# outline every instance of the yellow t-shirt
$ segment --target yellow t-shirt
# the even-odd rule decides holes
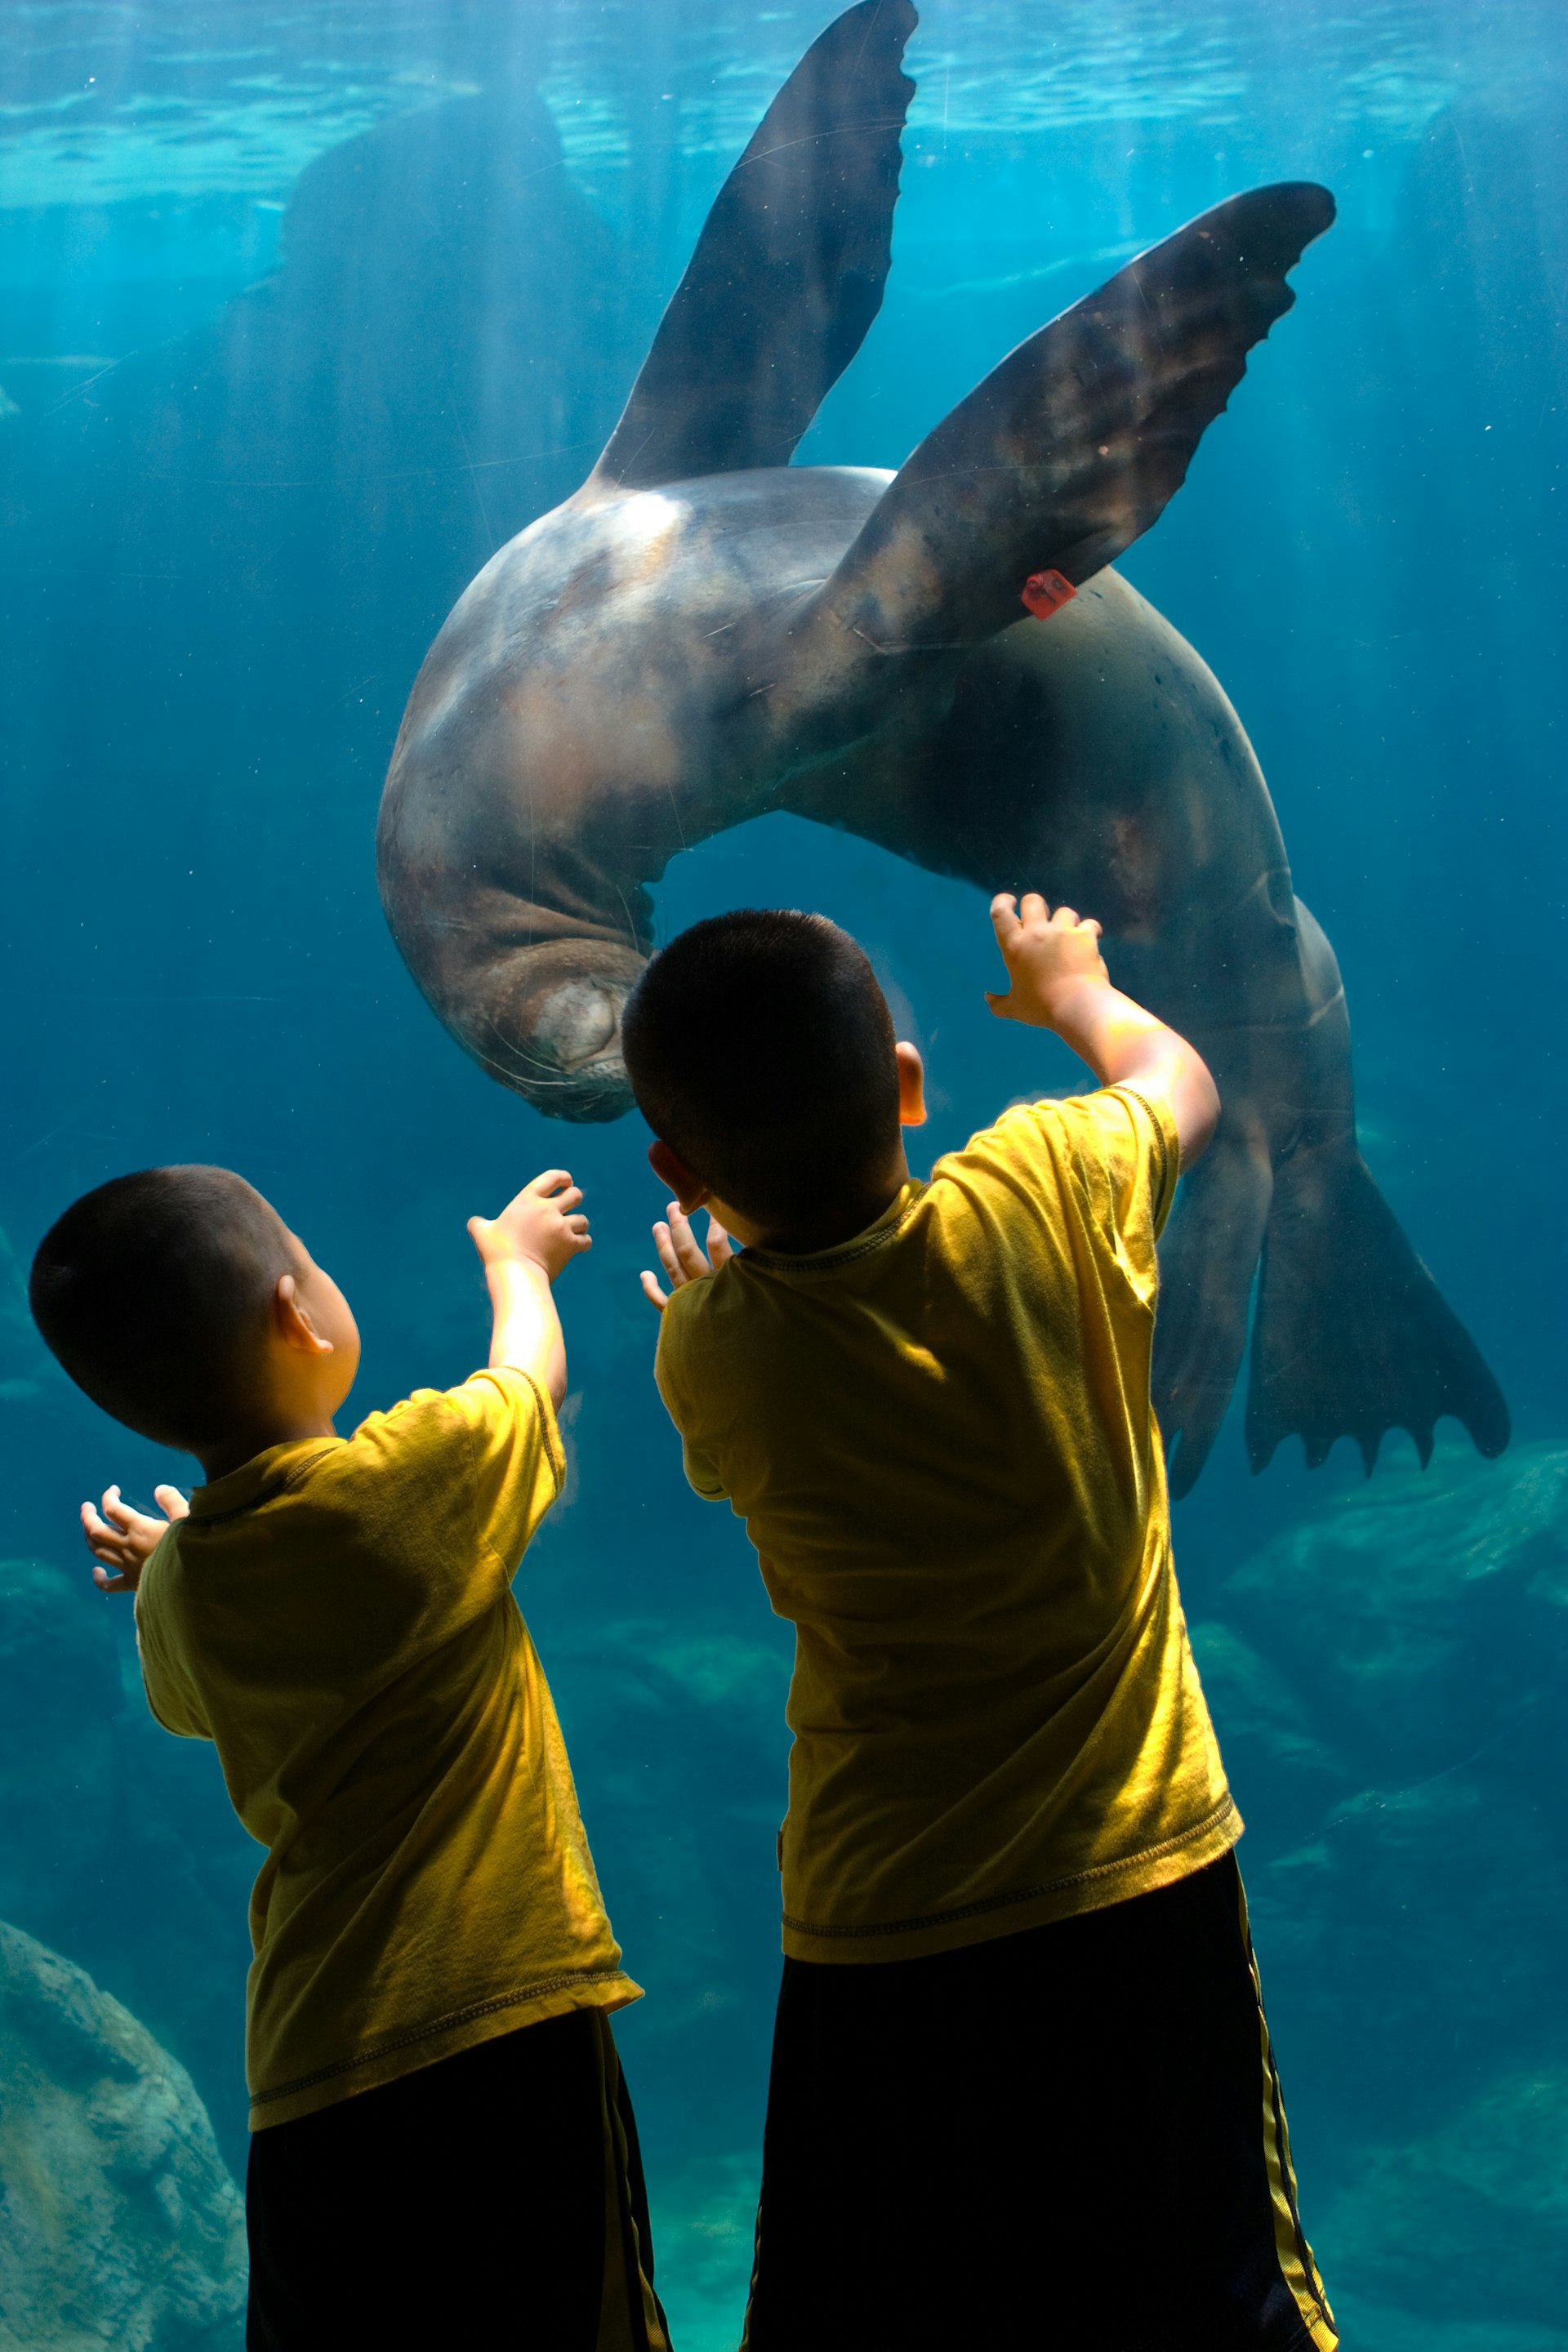
[[[564,1467],[554,1412],[530,1378],[507,1368],[479,1372],[451,1392],[423,1391],[364,1421],[352,1436],[280,1444],[194,1493],[190,1516],[164,1537],[144,1569],[135,1610],[143,1675],[153,1711],[172,1732],[215,1740],[235,1811],[268,1853],[252,1891],[247,2046],[253,2129],[297,2117],[500,2034],[582,2006],[616,2009],[637,1998],[604,1907],[553,1706],[537,1654],[509,1584],[526,1544],[559,1490]]]
[[[902,1192],[878,1223],[844,1244],[806,1255],[746,1249],[715,1276],[676,1292],[662,1319],[657,1374],[699,1494],[727,1498],[746,1522],[775,1612],[796,1625],[788,1815],[781,1837],[785,1952],[799,1958],[847,1962],[916,1958],[1105,1906],[1177,1879],[1221,1855],[1241,1833],[1190,1651],[1174,1579],[1162,1450],[1150,1401],[1150,1357],[1158,1278],[1155,1245],[1178,1176],[1178,1142],[1168,1114],[1125,1087],[1016,1108]]]

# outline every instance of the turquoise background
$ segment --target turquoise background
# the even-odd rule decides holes
[[[434,1024],[381,922],[371,854],[379,783],[409,682],[448,604],[493,548],[576,486],[603,442],[712,196],[781,79],[832,12],[700,1],[85,5],[0,16],[0,872],[4,884],[0,1219],[18,1267],[67,1200],[116,1171],[181,1158],[232,1163],[264,1189],[348,1289],[367,1341],[351,1413],[464,1375],[485,1348],[484,1297],[462,1222],[561,1156],[587,1187],[596,1247],[561,1289],[571,1351],[571,1488],[518,1584],[558,1697],[607,1900],[646,2000],[620,2026],[651,2173],[662,2284],[680,2352],[732,2345],[743,2300],[773,1987],[788,1653],[739,1526],[690,1496],[649,1377],[653,1326],[635,1281],[660,1205],[637,1124],[563,1130],[495,1088]],[[891,466],[1015,341],[1215,198],[1279,175],[1325,179],[1342,211],[1172,509],[1123,567],[1212,662],[1256,742],[1302,891],[1337,945],[1351,997],[1365,1148],[1381,1185],[1510,1393],[1516,1443],[1489,1466],[1454,1432],[1425,1475],[1396,1436],[1369,1486],[1348,1445],[1310,1475],[1292,1445],[1255,1482],[1232,1426],[1175,1528],[1194,1642],[1248,1832],[1242,1852],[1310,2232],[1351,2345],[1373,2352],[1552,2352],[1568,2347],[1568,1799],[1560,1718],[1568,1633],[1568,1409],[1563,1370],[1564,498],[1568,20],[1550,0],[1366,5],[931,0],[909,56],[917,81],[886,307],[799,457]],[[47,1570],[0,1569],[0,1914],[85,1965],[189,2065],[236,2168],[245,2156],[240,2035],[249,1844],[229,1818],[213,1755],[167,1740],[143,1715],[126,1612],[93,1595],[73,1523],[81,1494],[186,1472],[98,1417],[42,1358],[10,1268],[0,1298],[0,1552]],[[1059,1048],[988,1020],[989,939],[979,896],[798,821],[770,817],[676,860],[657,894],[663,929],[743,901],[820,907],[859,935],[932,1073],[931,1154],[1072,1067]]]

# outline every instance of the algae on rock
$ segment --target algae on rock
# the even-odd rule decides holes
[[[209,2120],[186,2072],[132,2016],[80,1969],[14,1927],[0,1924],[0,2352],[240,2352],[246,2291],[244,2204],[219,2153]]]

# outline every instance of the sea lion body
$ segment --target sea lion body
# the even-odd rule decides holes
[[[759,626],[822,588],[893,478],[875,468],[787,468],[721,476],[641,493],[581,494],[521,533],[478,576],[441,631],[415,687],[391,770],[381,830],[386,912],[437,1009],[471,1051],[559,1116],[612,1118],[630,1103],[615,1042],[620,1001],[651,949],[649,884],[676,853],[750,816],[782,808],[844,827],[987,891],[1021,883],[1096,908],[1137,991],[1194,1034],[1264,1026],[1299,1032],[1313,1010],[1300,962],[1285,848],[1260,769],[1235,712],[1205,663],[1135,590],[1108,567],[1049,620],[1024,616],[948,671],[910,679],[871,731],[824,759],[790,761],[757,667]],[[541,983],[555,940],[575,943],[564,1002]],[[497,1040],[526,1037],[536,1050],[507,1057]]]
[[[474,1057],[545,1111],[578,1120],[616,1118],[630,1099],[617,1045],[620,1009],[652,946],[649,888],[679,850],[770,809],[843,827],[982,889],[1037,887],[1100,917],[1116,980],[1200,1045],[1225,1106],[1215,1145],[1187,1179],[1164,1246],[1154,1389],[1178,1493],[1193,1482],[1219,1427],[1247,1343],[1248,1303],[1259,1270],[1247,1429],[1256,1466],[1293,1430],[1314,1462],[1349,1433],[1371,1461],[1387,1427],[1405,1426],[1426,1454],[1439,1413],[1456,1412],[1488,1453],[1507,1443],[1508,1413],[1495,1382],[1384,1204],[1356,1148],[1347,1015],[1331,948],[1297,898],[1268,790],[1236,713],[1202,658],[1110,565],[1160,514],[1258,343],[1292,302],[1286,274],[1334,215],[1328,192],[1302,182],[1247,192],[1200,216],[1012,352],[893,473],[791,465],[794,447],[876,312],[888,265],[907,81],[899,60],[914,16],[907,0],[860,0],[806,54],[724,186],[610,443],[583,488],[500,551],[457,604],[416,681],[387,780],[379,839],[383,898],[398,945],[436,1011]]]

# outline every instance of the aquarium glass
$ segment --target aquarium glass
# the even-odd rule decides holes
[[[733,2346],[745,2297],[779,1942],[774,1833],[784,1806],[790,1632],[771,1616],[742,1526],[693,1496],[650,1375],[656,1325],[637,1282],[662,1205],[640,1122],[553,1124],[492,1080],[437,1023],[397,956],[376,895],[376,803],[407,692],[434,632],[478,568],[589,471],[724,176],[830,7],[662,0],[16,0],[0,14],[0,817],[5,1074],[0,1115],[0,1918],[83,1970],[187,2069],[233,2177],[243,2178],[246,1894],[258,1855],[230,1814],[213,1751],[158,1730],[141,1699],[129,1605],[94,1593],[75,1511],[113,1479],[137,1500],[192,1470],[96,1413],[47,1359],[25,1307],[31,1250],[67,1202],[113,1173],[166,1160],[231,1164],[268,1194],[354,1301],[366,1345],[350,1417],[466,1375],[486,1349],[486,1301],[464,1223],[557,1161],[586,1187],[595,1247],[563,1280],[570,1483],[517,1584],[557,1698],[610,1914],[647,2000],[616,2021],[649,2173],[659,2278],[679,2352]],[[1311,1471],[1294,1439],[1252,1475],[1237,1404],[1174,1530],[1198,1662],[1247,1831],[1240,1850],[1310,2238],[1356,2352],[1568,2352],[1568,1404],[1562,1213],[1568,487],[1568,18],[1552,0],[923,0],[887,299],[795,462],[892,467],[1012,345],[1195,212],[1258,182],[1321,179],[1340,208],[1176,499],[1121,568],[1213,666],[1261,759],[1301,894],[1335,943],[1350,998],[1363,1149],[1384,1193],[1508,1394],[1513,1442],[1490,1462],[1447,1420],[1428,1468],[1395,1433],[1369,1479],[1349,1441]],[[1066,1049],[987,1016],[994,966],[982,894],[827,826],[771,814],[677,855],[656,888],[658,935],[739,903],[821,908],[856,932],[931,1074],[923,1165],[1021,1096],[1074,1083]],[[30,2099],[70,2200],[59,2063],[12,2079],[0,2184],[20,2198]],[[59,2212],[51,2242],[5,2257],[8,2309],[72,2261]],[[56,2341],[44,2287],[29,2344]],[[165,2317],[135,2341],[187,2341]]]

